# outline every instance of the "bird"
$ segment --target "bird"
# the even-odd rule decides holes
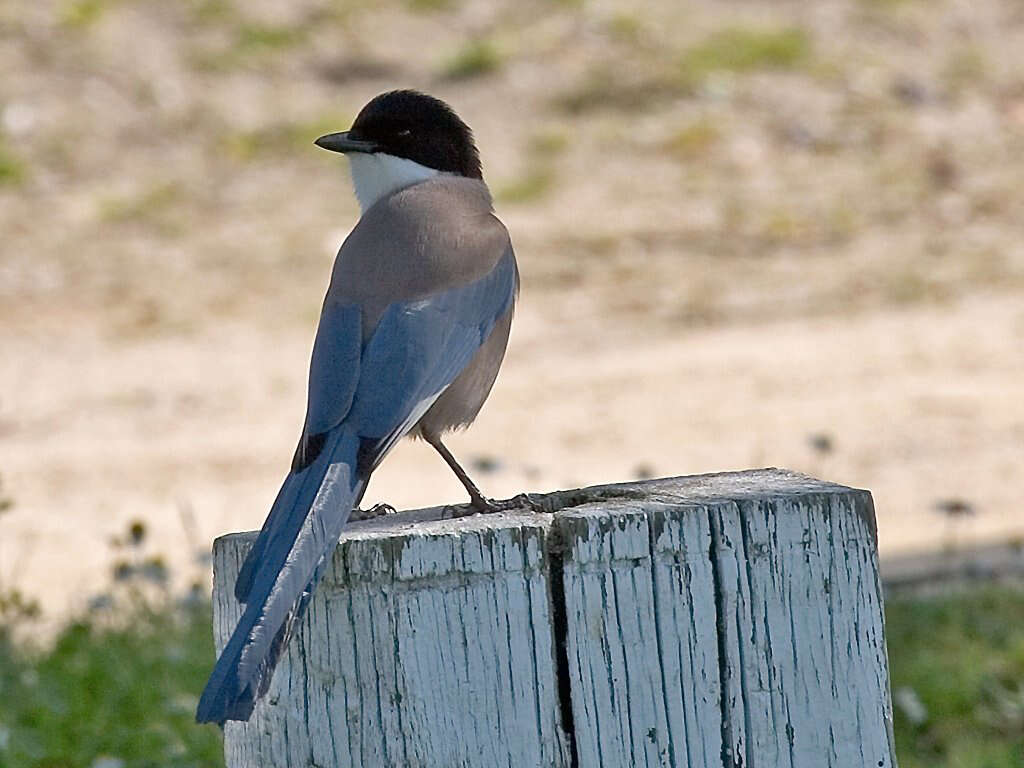
[[[500,501],[486,498],[441,440],[447,432],[470,425],[489,395],[504,357],[519,289],[519,273],[509,233],[496,216],[472,131],[446,102],[416,90],[394,90],[376,96],[361,109],[349,130],[317,137],[316,146],[346,155],[361,216],[337,253],[319,321],[310,362],[306,416],[291,466],[265,521],[237,576],[233,594],[246,608],[215,664],[196,711],[197,722],[248,721],[257,700],[268,692],[274,669],[307,605],[353,510],[357,509],[372,473],[400,438],[421,437],[437,451],[466,488],[475,511],[509,509],[522,505],[521,497]]]

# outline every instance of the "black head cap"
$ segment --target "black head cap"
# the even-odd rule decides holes
[[[408,159],[430,168],[471,178],[482,179],[482,171],[478,152],[470,129],[445,102],[414,90],[396,90],[379,95],[364,106],[348,132],[323,136],[315,142],[324,148],[344,152],[381,152]]]

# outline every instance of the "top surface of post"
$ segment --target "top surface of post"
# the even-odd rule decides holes
[[[663,478],[601,485],[529,495],[544,512],[536,513],[527,509],[485,514],[473,513],[467,504],[410,509],[371,519],[350,521],[342,535],[341,540],[387,537],[415,532],[426,535],[444,535],[463,531],[515,525],[549,523],[554,514],[591,505],[632,502],[656,502],[680,505],[749,500],[763,500],[812,494],[850,494],[869,499],[870,492],[826,481],[785,469],[766,468],[760,469]],[[858,509],[873,536],[877,532],[872,506],[868,504]],[[256,532],[238,532],[224,535],[223,539],[252,537]]]

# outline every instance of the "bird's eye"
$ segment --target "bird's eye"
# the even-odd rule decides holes
[[[411,135],[411,129],[405,128],[406,129],[401,129],[395,132],[397,137],[407,137]]]

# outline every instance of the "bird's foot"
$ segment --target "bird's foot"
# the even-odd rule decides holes
[[[500,500],[489,499],[483,496],[477,503],[472,505],[483,512],[522,511],[543,512],[543,508],[526,493],[521,493],[508,499]]]
[[[388,515],[392,515],[396,513],[396,509],[392,505],[384,503],[378,503],[369,509],[365,510],[358,508],[354,509],[350,515],[350,521],[356,521],[369,520]]]
[[[488,514],[500,512],[521,511],[544,512],[545,510],[526,493],[522,493],[508,499],[500,500],[491,499],[481,495],[472,499],[469,505],[450,506],[445,508],[444,516],[448,518],[455,518],[469,516],[475,514]]]

